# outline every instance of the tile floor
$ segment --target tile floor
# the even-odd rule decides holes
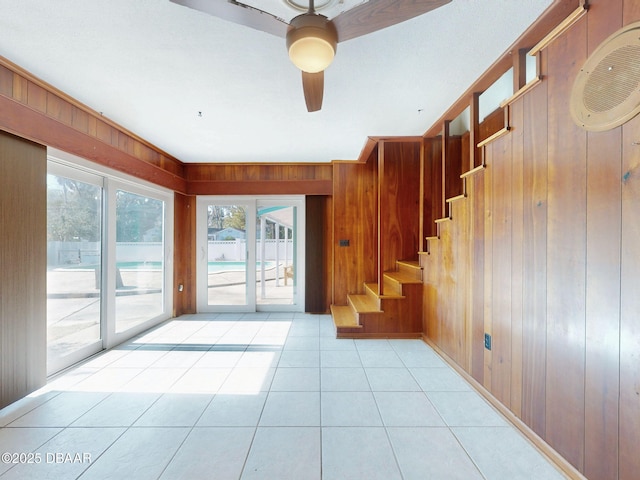
[[[205,314],[184,316],[168,322],[115,349],[106,352],[52,380],[45,388],[0,411],[0,479],[218,479],[302,480],[323,479],[383,480],[402,479],[558,479],[565,478],[425,344],[418,340],[360,340],[336,339],[330,316],[285,313],[255,314]]]

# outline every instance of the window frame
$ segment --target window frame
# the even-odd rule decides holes
[[[102,179],[103,198],[102,203],[102,260],[101,325],[102,349],[109,349],[173,317],[173,279],[174,257],[174,192],[168,189],[53,148],[48,148],[47,157],[47,172],[66,172],[62,175],[84,181],[83,179]],[[163,223],[163,246],[164,268],[162,313],[146,320],[122,332],[116,332],[115,304],[116,284],[116,193],[119,189],[124,191],[158,200],[164,202]],[[75,363],[82,360],[78,358]],[[50,374],[54,373],[48,368]]]

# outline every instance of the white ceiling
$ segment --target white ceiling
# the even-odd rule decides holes
[[[422,135],[471,84],[515,41],[520,34],[551,4],[553,0],[454,0],[441,8],[401,24],[339,44],[335,62],[325,71],[325,91],[322,111],[311,113],[306,112],[300,73],[289,61],[283,39],[162,0],[0,0],[0,54],[184,162],[318,162],[357,158],[368,136]],[[285,5],[286,0],[248,0],[250,4],[288,20],[299,12]],[[330,17],[362,0],[335,0],[326,15]]]

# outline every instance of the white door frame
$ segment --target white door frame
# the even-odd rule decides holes
[[[262,196],[198,196],[197,200],[196,223],[196,280],[197,312],[244,312],[267,311],[288,311],[303,312],[305,305],[304,299],[305,229],[305,197],[301,195],[282,196],[270,195]],[[247,207],[246,243],[247,249],[246,256],[247,267],[246,304],[240,305],[208,305],[208,280],[207,205],[218,205],[241,205]],[[257,226],[255,220],[257,216],[258,208],[264,206],[291,206],[296,207],[295,255],[296,259],[296,290],[294,294],[295,303],[291,305],[273,304],[269,305],[256,303],[256,250]]]

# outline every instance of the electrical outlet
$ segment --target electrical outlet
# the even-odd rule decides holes
[[[487,333],[485,333],[484,336],[484,345],[486,349],[490,351],[492,347],[491,345],[492,339],[491,340],[491,335]]]

